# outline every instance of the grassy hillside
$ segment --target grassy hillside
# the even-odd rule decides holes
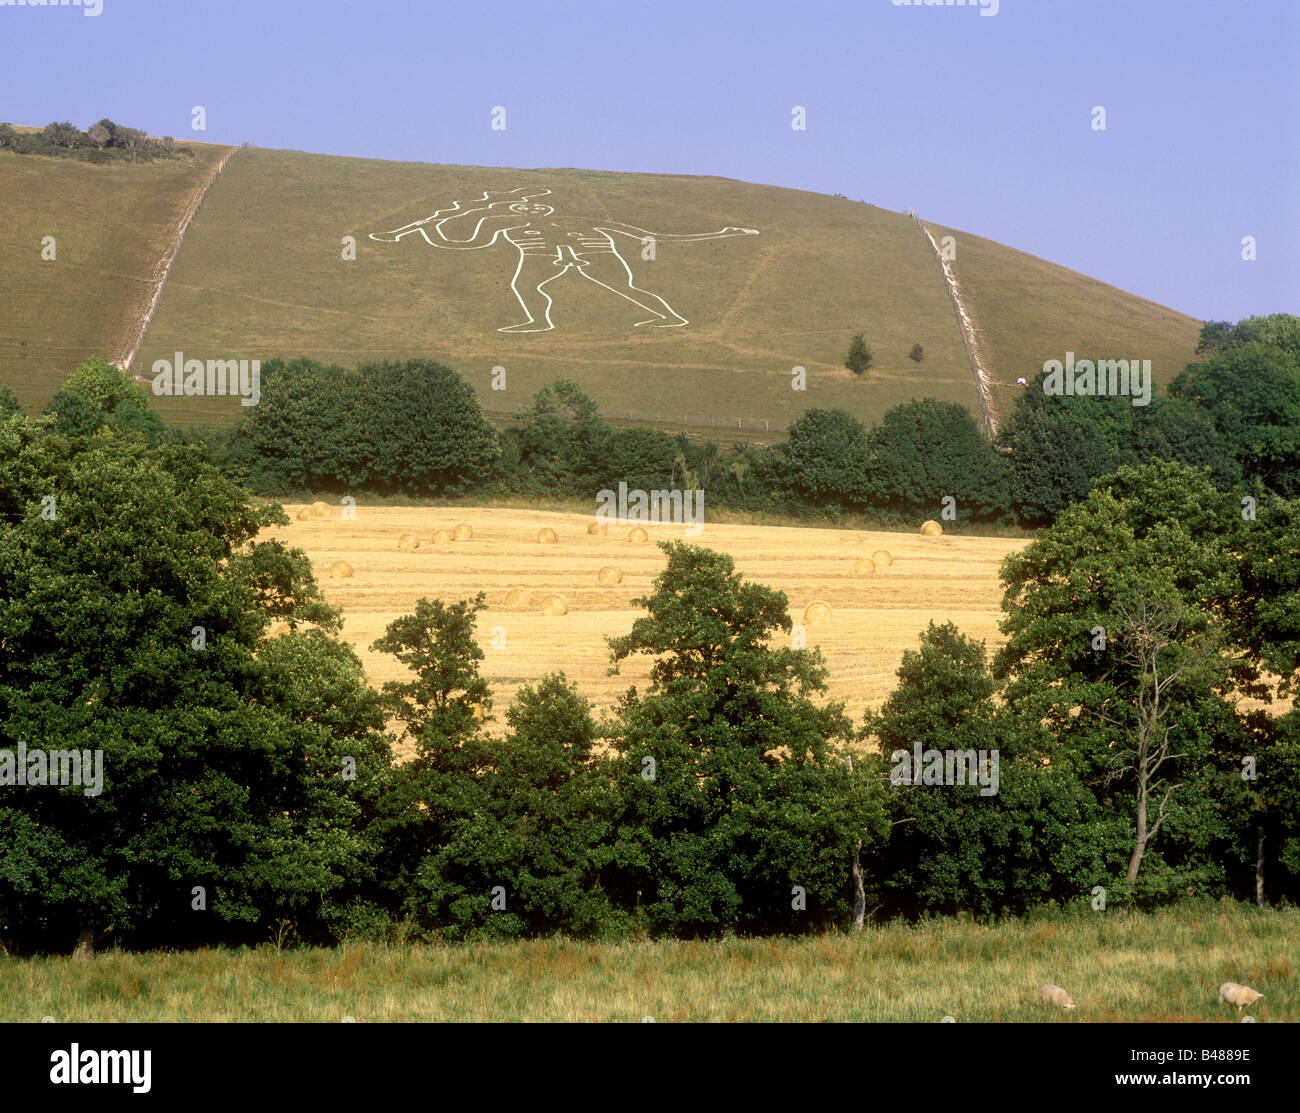
[[[842,199],[718,179],[573,171],[520,171],[392,163],[258,150],[240,153],[212,192],[191,229],[142,352],[142,364],[172,353],[311,356],[345,363],[424,354],[443,360],[472,380],[485,400],[505,409],[519,408],[545,382],[561,374],[575,378],[606,408],[662,414],[665,420],[691,415],[787,422],[809,405],[840,405],[866,417],[919,392],[972,405],[975,393],[951,310],[922,236],[907,219]],[[453,201],[522,186],[548,189],[559,221],[611,218],[662,233],[706,232],[728,225],[757,228],[760,235],[658,246],[655,261],[642,261],[640,243],[620,236],[620,247],[642,286],[660,295],[691,322],[681,329],[634,328],[645,312],[569,272],[552,283],[554,332],[510,335],[496,331],[523,319],[509,285],[518,257],[509,244],[465,253],[435,249],[417,236],[382,244],[367,237],[421,219]],[[875,369],[859,381],[841,366],[849,340],[858,329],[868,332],[878,356]],[[180,421],[203,406],[191,398],[162,409]],[[507,367],[507,391],[489,391],[490,368]],[[808,368],[808,391],[791,391],[791,368]],[[357,260],[341,259],[341,237],[357,236]],[[929,354],[920,367],[906,357],[918,341]]]
[[[1151,359],[1155,382],[1165,384],[1194,359],[1200,321],[1036,257],[1013,250],[995,242],[926,221],[937,242],[948,234],[956,238],[956,256],[951,266],[974,315],[980,349],[992,373],[994,410],[1005,415],[1014,407],[1017,376],[1032,379],[1047,359],[1063,360],[1069,350],[1079,358]]]
[[[0,373],[0,384],[12,386],[25,406],[34,411],[45,403],[77,364],[93,354],[115,359],[124,356],[136,320],[151,293],[148,281],[161,257],[166,253],[189,198],[200,187],[228,147],[193,143],[195,156],[144,162],[95,165],[71,159],[0,152]],[[55,236],[56,260],[41,260],[42,238]]]
[[[505,413],[523,407],[543,383],[561,375],[576,379],[611,415],[673,427],[727,423],[733,435],[760,436],[763,421],[778,431],[810,406],[840,406],[869,422],[900,401],[927,395],[977,408],[975,388],[939,267],[920,229],[906,216],[842,198],[713,178],[562,170],[508,170],[353,159],[249,148],[235,156],[205,200],[187,236],[135,365],[140,370],[180,349],[190,358],[310,357],[350,365],[365,360],[426,356],[442,360],[470,379],[488,408]],[[200,146],[197,160],[103,167],[47,158],[0,155],[0,235],[7,311],[0,323],[0,381],[16,386],[26,404],[40,406],[77,361],[92,353],[120,356],[152,271],[185,204],[223,149]],[[1065,350],[1150,357],[1162,381],[1192,359],[1198,322],[1080,275],[975,236],[959,232],[956,268],[991,366],[999,409],[1010,407],[1016,380]],[[690,321],[682,328],[635,327],[646,311],[570,269],[548,284],[554,332],[499,333],[524,317],[510,286],[519,252],[504,240],[484,250],[441,251],[414,234],[394,243],[369,239],[491,190],[547,190],[557,237],[611,219],[659,233],[704,233],[731,226],[757,229],[759,234],[690,242],[659,241],[651,262],[635,238],[615,237],[638,282]],[[159,399],[162,416],[178,423],[233,420],[240,408],[229,399]],[[851,337],[865,332],[876,364],[859,380],[841,366]],[[39,261],[40,235],[58,236],[59,262]],[[505,366],[507,390],[490,390],[491,368]],[[795,365],[807,370],[807,391],[790,390]],[[345,236],[356,237],[356,260],[342,258]],[[907,357],[915,343],[925,350],[921,363]]]
[[[1074,920],[1012,921],[994,927],[941,919],[917,926],[893,924],[854,934],[788,939],[601,944],[556,940],[446,947],[351,945],[333,949],[204,950],[188,953],[102,953],[85,963],[66,958],[0,959],[0,1021],[178,1021],[428,1021],[815,1021],[935,1022],[939,1020],[1053,1022],[1239,1022],[1238,1010],[1217,1000],[1217,987],[1226,980],[1247,983],[1266,995],[1247,1011],[1261,1022],[1300,1020],[1293,978],[1300,959],[1296,910],[1259,911],[1227,903],[1124,916],[1113,910]],[[1037,1000],[1037,988],[1048,981],[1068,988],[1078,1009],[1064,1012]]]

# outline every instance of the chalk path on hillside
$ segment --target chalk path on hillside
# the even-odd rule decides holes
[[[135,325],[134,338],[125,355],[115,362],[120,369],[129,369],[143,342],[145,334],[154,314],[186,233],[203,200],[226,165],[237,152],[252,145],[247,141],[229,150],[222,158],[202,186],[192,195],[179,221],[175,238],[168,252],[156,263],[152,277],[148,281],[153,288],[147,307]]]
[[[986,433],[991,438],[996,436],[998,429],[997,417],[992,404],[992,382],[979,351],[975,327],[962,298],[959,285],[946,257],[939,248],[929,230],[913,212],[912,219],[923,232],[939,264],[952,303],[956,314],[963,341],[966,348],[981,408]]]

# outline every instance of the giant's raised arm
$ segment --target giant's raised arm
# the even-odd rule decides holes
[[[724,238],[743,235],[759,235],[757,229],[728,226],[716,232],[681,234],[657,233],[627,223],[602,219],[593,222],[593,226],[599,231],[626,235],[642,240],[649,237],[657,242],[685,242]]]

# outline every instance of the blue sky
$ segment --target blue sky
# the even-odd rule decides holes
[[[495,166],[562,167],[717,175],[859,198],[1004,242],[1198,317],[1220,319],[1300,309],[1300,5],[1293,0],[999,0],[995,16],[974,7],[900,7],[891,0],[694,0],[453,2],[102,0],[102,12],[5,6],[0,0],[0,120],[33,125],[66,118],[84,128],[103,115],[156,134],[364,157]],[[190,130],[194,105],[206,109],[207,131]],[[1242,261],[1242,237],[1255,236],[1257,260]],[[806,131],[789,126],[795,105],[807,109]],[[506,130],[490,128],[495,106],[506,107]],[[1106,131],[1092,128],[1093,106],[1106,108]]]

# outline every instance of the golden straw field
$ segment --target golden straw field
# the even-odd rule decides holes
[[[954,622],[965,634],[987,641],[990,651],[999,643],[1000,562],[1028,542],[1016,539],[861,531],[706,523],[700,536],[686,537],[684,527],[647,525],[648,541],[630,542],[631,525],[610,525],[606,536],[588,534],[589,515],[500,508],[356,507],[355,520],[342,520],[342,507],[316,504],[318,516],[300,520],[301,503],[285,506],[293,522],[265,532],[307,552],[327,600],[344,611],[344,637],[359,652],[372,684],[409,677],[395,658],[368,649],[392,619],[413,610],[421,595],[451,602],[485,592],[488,609],[479,615],[478,640],[485,653],[482,672],[492,688],[497,721],[519,687],[561,670],[598,709],[608,709],[630,684],[645,687],[649,661],[626,661],[619,676],[608,676],[609,654],[604,637],[625,634],[641,611],[630,601],[648,593],[665,560],[655,541],[681,539],[730,554],[742,576],[782,590],[789,597],[791,618],[828,661],[831,698],[843,701],[854,719],[889,695],[904,650],[915,647],[929,620]],[[543,601],[558,594],[567,605],[566,613],[543,614]],[[471,538],[432,541],[437,530],[453,538],[460,523],[470,525]],[[894,561],[874,560],[875,572],[855,571],[883,549]],[[331,567],[343,561],[353,569],[350,578],[331,577]],[[602,568],[622,572],[621,581],[602,583]],[[544,530],[553,530],[556,540],[538,541]],[[523,602],[506,602],[510,592],[523,595]]]

